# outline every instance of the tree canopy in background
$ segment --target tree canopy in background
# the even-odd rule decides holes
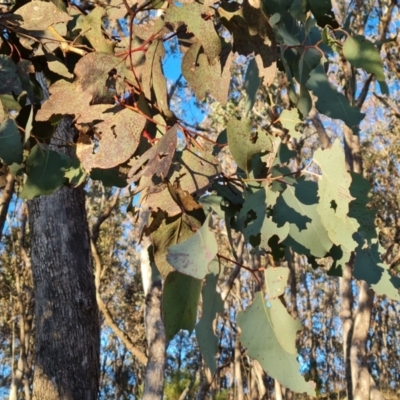
[[[326,276],[340,277],[342,299],[359,294],[358,311],[349,303],[350,317],[346,320],[342,301],[343,342],[348,396],[362,399],[363,366],[369,360],[366,352],[370,316],[381,318],[373,309],[374,292],[383,309],[399,302],[400,279],[397,275],[398,251],[398,119],[398,40],[395,30],[399,13],[395,1],[341,3],[309,0],[179,1],[146,1],[112,0],[108,3],[19,1],[0,14],[0,157],[7,180],[17,183],[17,197],[26,200],[53,193],[63,186],[77,187],[86,183],[89,200],[98,208],[100,182],[117,199],[116,188],[124,188],[126,207],[118,212],[116,226],[144,220],[139,233],[129,242],[119,227],[119,244],[115,243],[116,228],[92,228],[92,238],[99,239],[99,255],[106,259],[108,245],[124,253],[129,246],[138,246],[141,238],[150,239],[149,252],[154,274],[159,273],[163,281],[162,310],[167,341],[190,340],[180,330],[194,331],[202,357],[211,377],[224,369],[224,347],[244,346],[248,365],[257,361],[268,376],[290,391],[316,396],[333,390],[310,362],[305,375],[306,358],[299,345],[315,347],[298,339],[302,326],[299,316],[310,313],[314,303],[303,304],[314,278],[313,290],[324,292],[318,282],[331,282]],[[143,323],[135,303],[139,285],[131,275],[119,272],[115,279],[105,273],[101,277],[118,292],[119,281],[126,291],[125,331]],[[57,146],[72,148],[72,156],[49,146],[57,125],[66,116],[72,117],[71,127],[77,130],[74,139]],[[196,102],[207,113],[208,119],[194,126],[185,116],[186,101]],[[170,82],[164,62],[171,54],[178,57],[183,78]],[[145,361],[143,332],[138,332],[138,343],[129,342],[134,356]],[[370,312],[362,332],[355,321],[364,300]],[[115,332],[115,324],[106,305],[98,303],[108,325]],[[183,372],[179,380],[187,379],[188,396],[198,387]],[[239,297],[238,304],[223,308],[229,295]],[[313,341],[312,314],[305,329]],[[224,335],[224,329],[235,332],[233,345]],[[8,207],[1,203],[2,228]],[[140,368],[136,369],[133,386],[138,386]],[[351,287],[353,278],[360,282],[358,290]],[[251,393],[250,378],[242,390]],[[303,270],[300,289],[295,277]],[[288,281],[292,298],[286,301]],[[173,369],[191,368],[173,363]],[[317,365],[318,354],[310,356]],[[377,369],[369,366],[372,377]],[[207,379],[211,389],[214,378]],[[368,374],[368,391],[372,388]]]

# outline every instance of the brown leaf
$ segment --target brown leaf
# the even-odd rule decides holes
[[[77,81],[81,87],[83,91],[89,93],[93,98],[94,104],[105,103],[114,103],[113,96],[125,92],[124,77],[133,83],[134,79],[133,74],[126,68],[125,64],[121,62],[121,59],[112,55],[106,53],[92,52],[81,58],[76,65],[74,71],[77,77]],[[115,70],[115,74],[110,74],[111,70]]]
[[[165,53],[165,51],[162,40],[156,40],[151,44],[146,52],[146,60],[142,75],[142,84],[145,96],[149,99],[152,99],[152,93],[154,92],[156,102],[159,109],[167,116],[169,112],[167,90],[167,81],[163,72],[161,63]]]
[[[190,194],[188,191],[182,189],[180,185],[179,180],[176,180],[173,185],[169,184],[167,185],[171,195],[178,204],[180,206],[187,212],[202,208],[202,205],[197,202]]]
[[[157,211],[152,211],[150,215],[151,221],[149,225],[150,226],[145,225],[141,233],[141,237],[144,233],[144,235],[149,236],[151,233],[156,231],[161,225],[164,219],[168,218],[168,214],[164,211],[160,209],[157,209]]]
[[[214,12],[212,8],[207,5],[195,2],[190,4],[183,4],[179,6],[175,5],[170,5],[165,13],[165,21],[176,25],[175,29],[181,25],[186,24],[188,33],[193,33],[200,42],[209,61],[212,65],[216,62],[221,52],[221,39],[217,33],[212,19],[205,20],[200,16],[203,14],[213,15]]]
[[[24,5],[15,12],[15,15],[19,15],[23,18],[23,22],[21,23],[21,27],[27,30],[38,31],[43,31],[52,25],[63,22],[65,23],[73,19],[70,15],[62,11],[52,2],[38,1],[33,1]]]
[[[75,115],[76,112],[80,110],[84,110],[89,107],[92,97],[89,93],[83,92],[75,85],[63,80],[58,80],[49,89],[51,95],[49,99],[43,103],[42,108],[37,112],[36,119],[38,121],[46,121],[50,120],[52,116],[59,115]]]
[[[223,23],[233,35],[233,51],[246,56],[254,53],[259,71],[259,75],[263,80],[264,85],[270,85],[275,77],[277,69],[276,65],[277,55],[277,48],[273,30],[268,20],[260,8],[256,8],[251,5],[245,0],[241,7],[234,3],[224,3],[217,9]]]
[[[189,150],[186,149],[182,152],[178,152],[176,155],[168,177],[170,183],[179,180],[180,188],[191,195],[196,194],[201,194],[204,189],[208,187],[215,177],[219,175],[220,171],[220,167],[218,161],[207,151],[202,152]],[[166,186],[160,193],[149,193],[145,200],[149,208],[154,209],[160,208],[166,211],[170,217],[177,215],[182,212],[181,206],[174,195]]]
[[[141,179],[139,184],[135,189],[134,193],[137,193],[141,191],[145,188],[151,188],[149,191],[158,192],[165,187],[164,178],[168,175],[173,157],[175,153],[177,142],[177,128],[174,124],[158,142],[138,159],[133,161],[131,164],[131,168],[128,174],[128,183],[136,182]]]
[[[94,152],[95,143],[88,144],[82,143],[77,143],[77,157],[79,158],[84,169],[89,172],[94,168],[99,168],[106,169],[114,167],[128,160],[134,153],[138,146],[142,132],[146,123],[145,117],[128,109],[124,109],[116,114],[109,114],[106,119],[98,124],[94,125],[94,129],[96,133],[101,138],[98,142],[98,149]]]
[[[201,52],[201,43],[197,40],[189,49],[184,56],[182,63],[182,71],[183,75],[188,82],[190,86],[194,91],[196,96],[199,101],[203,100],[208,92],[218,101],[223,105],[225,105],[227,100],[231,76],[230,68],[233,60],[233,55],[228,44],[229,49],[224,49],[228,54],[226,60],[221,59],[211,66],[208,61],[207,56]],[[226,61],[222,70],[221,61]]]

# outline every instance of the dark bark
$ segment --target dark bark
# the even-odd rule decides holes
[[[35,368],[33,382],[33,400],[93,400],[98,398],[100,330],[90,246],[90,240],[85,207],[85,195],[82,187],[74,188],[64,186],[50,195],[37,198],[28,202],[31,239],[31,252],[35,297],[36,338],[35,345]],[[58,125],[50,147],[61,152],[68,153],[72,150],[65,143],[71,143],[73,132],[70,119],[64,118]]]

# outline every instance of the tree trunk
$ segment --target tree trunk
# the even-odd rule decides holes
[[[33,400],[93,400],[98,398],[99,378],[99,361],[100,329],[90,248],[90,240],[85,207],[85,197],[83,187],[73,188],[64,186],[50,195],[37,198],[28,202],[31,239],[31,252],[35,299],[36,336],[35,347],[35,368],[33,382]],[[64,144],[73,141],[73,130],[70,126],[71,122],[70,118],[64,118],[58,125],[50,148],[68,153],[72,150]]]
[[[162,318],[162,281],[159,279],[152,279],[152,270],[148,254],[148,248],[150,243],[147,239],[143,239],[142,243],[143,245],[141,253],[141,267],[143,284],[146,297],[145,324],[148,347],[148,359],[145,376],[143,400],[163,400],[164,377],[166,358],[166,339],[165,330]]]
[[[239,335],[237,334],[235,338],[234,351],[234,363],[235,383],[236,399],[239,400],[244,400],[244,391],[242,374],[241,365],[242,358],[241,357],[241,347],[239,339]]]
[[[282,388],[280,384],[277,380],[274,381],[275,393],[275,400],[283,400],[282,389]]]

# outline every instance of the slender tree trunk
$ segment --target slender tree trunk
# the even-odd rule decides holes
[[[267,395],[268,391],[267,387],[265,386],[264,379],[265,372],[260,364],[257,360],[253,360],[253,369],[256,375],[259,395],[259,400],[263,400],[267,399]]]
[[[342,323],[343,335],[343,346],[345,369],[345,373],[347,396],[349,400],[351,400],[353,395],[353,390],[351,368],[350,352],[353,326],[353,295],[351,286],[352,278],[352,271],[351,267],[352,259],[343,269],[342,279],[340,277],[340,288],[341,306],[340,315]]]
[[[90,246],[90,240],[85,207],[85,197],[83,187],[73,188],[63,186],[53,194],[37,198],[28,202],[30,230],[31,234],[31,252],[35,299],[36,336],[35,345],[35,368],[33,382],[33,400],[94,400],[98,398],[99,378],[99,358],[100,330]],[[69,153],[70,149],[64,143],[73,141],[73,131],[70,126],[71,122],[70,118],[65,118],[59,123],[50,148]]]
[[[234,365],[235,381],[236,399],[239,400],[244,400],[244,393],[243,382],[241,364],[241,347],[239,339],[239,335],[237,334],[235,339],[234,350]]]
[[[258,391],[257,380],[257,375],[255,371],[254,364],[254,362],[250,362],[251,367],[250,372],[250,390],[249,399],[252,400],[260,400],[260,395]]]
[[[280,383],[276,380],[274,381],[275,395],[275,400],[283,400],[282,388]]]
[[[148,359],[145,376],[143,400],[163,400],[164,377],[166,358],[166,339],[165,330],[162,318],[162,283],[161,279],[152,279],[152,270],[148,254],[148,248],[150,243],[147,238],[142,240],[143,247],[141,254],[141,267],[143,284],[146,297],[145,324],[148,347]]]

